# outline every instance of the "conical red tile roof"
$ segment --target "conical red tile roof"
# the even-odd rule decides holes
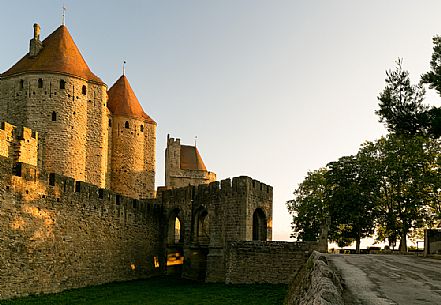
[[[135,118],[147,120],[148,123],[152,124],[156,124],[154,120],[149,117],[144,111],[132,89],[125,75],[122,75],[108,91],[108,107],[113,114],[118,115],[122,115]]]
[[[206,170],[205,164],[204,163],[199,153],[197,148],[194,146],[181,145],[180,152],[180,168],[182,169],[195,170]]]
[[[99,83],[104,84],[101,79],[91,72],[70,34],[66,26],[62,25],[46,38],[42,43],[43,47],[37,55],[34,58],[27,54],[13,66],[1,75],[3,77],[10,76],[21,73],[28,72],[50,72],[63,73]]]

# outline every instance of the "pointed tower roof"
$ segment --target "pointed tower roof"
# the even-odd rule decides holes
[[[180,168],[182,169],[195,170],[206,170],[206,168],[204,163],[199,153],[197,148],[194,146],[181,145],[180,148]]]
[[[108,101],[108,107],[113,114],[118,115],[122,115],[135,118],[147,120],[148,123],[156,125],[156,122],[152,119],[145,113],[129,83],[127,77],[123,74],[109,90],[108,93],[109,98]]]
[[[61,25],[42,42],[42,48],[36,56],[32,56],[28,53],[13,66],[1,75],[3,77],[11,76],[17,74],[28,72],[48,72],[63,73],[99,83],[104,84],[101,79],[91,72],[70,34],[66,26]]]

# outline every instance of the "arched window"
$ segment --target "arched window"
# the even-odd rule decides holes
[[[265,214],[263,210],[259,208],[257,208],[254,213],[253,216],[253,240],[267,241],[267,220]]]
[[[52,113],[52,121],[57,121],[57,114],[54,110]]]
[[[61,79],[60,82],[60,89],[65,89],[66,82],[64,82],[66,81]]]
[[[144,126],[142,125],[140,125],[140,131],[143,132],[144,130]]]
[[[209,244],[209,217],[208,212],[205,208],[201,206],[195,213],[194,226],[194,240],[198,242],[200,244]]]
[[[87,90],[85,85],[83,85],[82,88],[82,94],[85,95],[86,95]]]
[[[19,88],[20,90],[24,89],[24,80],[20,80],[19,84]]]
[[[43,88],[43,81],[40,77],[38,80],[38,88]]]
[[[168,243],[171,244],[175,244],[182,243],[184,238],[184,235],[183,224],[179,215],[180,214],[180,210],[179,209],[175,209],[170,215],[169,219],[168,232]]]
[[[174,229],[174,243],[179,243],[181,238],[181,228],[180,221],[178,217],[175,218]]]
[[[129,123],[127,120],[125,123],[125,128],[129,129],[127,128],[129,128]]]

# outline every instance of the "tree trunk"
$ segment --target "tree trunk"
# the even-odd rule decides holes
[[[360,237],[357,237],[356,240],[356,254],[360,254]]]
[[[407,252],[407,232],[403,230],[402,234],[401,232],[400,241],[400,246],[399,248],[400,252],[405,253]]]

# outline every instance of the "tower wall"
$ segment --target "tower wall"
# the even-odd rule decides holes
[[[0,80],[0,87],[1,97],[0,118],[8,121],[15,125],[28,127],[39,132],[40,136],[39,147],[39,168],[46,171],[71,177],[77,180],[85,181],[105,188],[106,159],[108,146],[106,133],[108,132],[106,119],[107,109],[105,105],[106,95],[106,86],[86,81],[82,79],[61,74],[49,73],[27,73]],[[60,81],[64,81],[64,89],[61,88]]]
[[[156,126],[152,124],[148,124],[143,120],[122,116],[114,115],[112,122],[112,157],[111,166],[112,170],[111,177],[111,189],[118,193],[135,198],[152,198],[155,194],[155,183],[154,179],[155,169],[155,148],[156,140],[155,136],[156,130]],[[128,128],[125,127],[128,123]]]

